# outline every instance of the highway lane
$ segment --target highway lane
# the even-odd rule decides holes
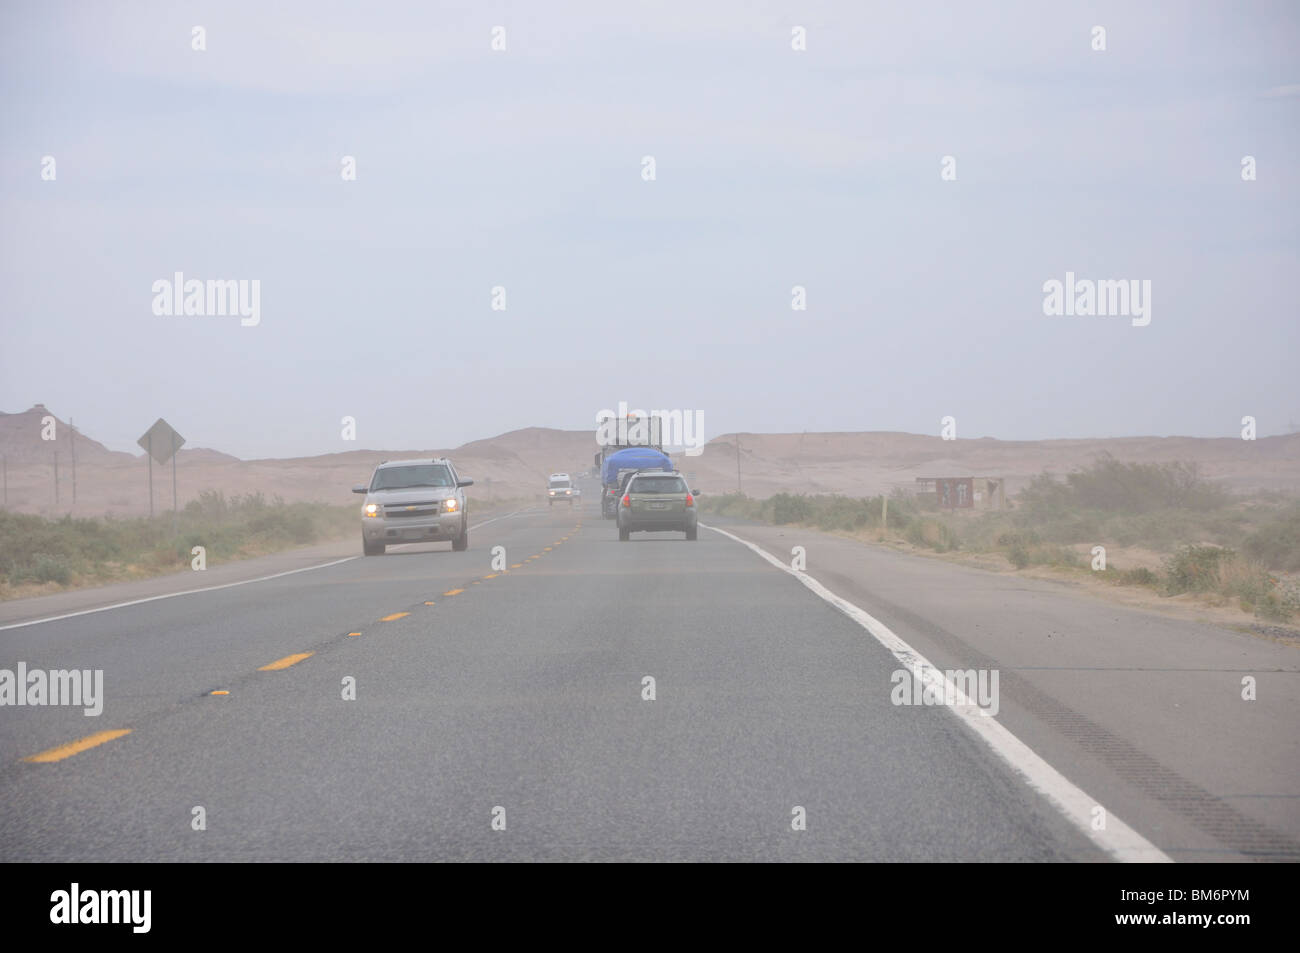
[[[108,666],[108,704],[98,720],[54,709],[6,710],[0,771],[0,859],[87,860],[453,859],[1100,860],[1106,856],[943,708],[895,707],[880,689],[898,662],[856,624],[736,543],[707,532],[688,544],[678,534],[638,535],[624,544],[590,506],[582,522],[566,510],[523,514],[476,533],[471,550],[355,560],[314,572],[0,633],[4,664]],[[130,727],[131,733],[52,764],[19,759],[93,730]],[[489,548],[499,542],[516,568],[490,579]],[[311,656],[278,671],[256,670],[273,659],[310,651]],[[190,829],[195,806],[206,811],[207,830]],[[343,679],[355,678],[356,701],[343,700]],[[806,811],[807,830],[791,829],[796,808]],[[643,699],[645,676],[655,678],[656,700]],[[495,808],[504,810],[505,831],[491,827]]]
[[[392,548],[384,558],[361,557],[359,540],[330,552],[319,569],[224,588],[202,591],[0,631],[0,667],[13,671],[20,660],[30,668],[103,670],[108,703],[102,715],[88,718],[78,709],[16,707],[0,709],[6,730],[0,731],[0,765],[29,754],[33,742],[42,749],[106,727],[109,721],[135,724],[291,654],[312,651],[402,607],[417,605],[490,572],[490,546],[497,542],[513,550],[544,545],[551,536],[550,527],[529,524],[526,512],[518,518],[485,517],[471,532],[471,550],[454,553],[449,542]],[[164,579],[172,593],[204,586],[206,572]],[[95,605],[115,603],[111,587],[99,591]],[[339,563],[340,552],[351,552],[357,558]],[[480,531],[490,543],[473,546]],[[563,516],[571,527],[579,518]]]

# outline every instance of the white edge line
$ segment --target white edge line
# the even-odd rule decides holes
[[[354,555],[314,566],[305,567],[256,578],[177,592],[164,594],[53,616],[4,625],[0,626],[0,631],[55,621],[166,599],[229,588],[268,580],[298,573],[325,568],[358,558]]]
[[[219,590],[265,581],[294,574],[322,569],[357,559],[357,556],[350,556],[326,563],[295,569],[260,577],[172,593],[167,593],[49,617],[45,617],[11,624],[0,625],[1,631],[67,619],[146,603],[154,601]],[[474,529],[492,522],[512,516],[525,511],[519,510],[473,525],[469,529]]]
[[[862,626],[909,670],[926,682],[942,683],[943,691],[952,691],[956,706],[946,706],[969,727],[1033,789],[1048,800],[1064,817],[1117,860],[1123,862],[1172,863],[1172,859],[1109,811],[1104,814],[1106,829],[1098,831],[1092,828],[1092,809],[1102,805],[1059,772],[997,720],[980,711],[945,674],[882,623],[857,606],[835,594],[805,572],[795,570],[757,545],[719,528],[701,523],[700,525],[742,544],[776,567],[795,577],[809,589]]]

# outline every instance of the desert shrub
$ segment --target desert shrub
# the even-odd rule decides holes
[[[1165,589],[1170,595],[1188,592],[1205,592],[1217,589],[1219,585],[1219,567],[1222,562],[1233,555],[1233,550],[1210,545],[1185,545],[1165,562]]]
[[[1070,567],[1077,567],[1082,563],[1079,555],[1069,548],[1051,544],[1031,543],[1018,539],[1010,544],[1005,553],[1007,557],[1017,569],[1023,569],[1031,565],[1046,565]]]
[[[762,511],[765,501],[759,501],[737,492],[729,492],[724,494],[706,495],[699,498],[699,505],[702,511],[749,519],[762,518]]]
[[[32,556],[27,565],[21,569],[14,581],[23,582],[54,582],[65,585],[72,580],[73,571],[66,557],[44,553],[39,553]]]
[[[779,525],[805,521],[812,515],[813,507],[807,496],[782,493],[773,496],[770,500],[772,522]]]
[[[1234,554],[1221,559],[1217,568],[1218,578],[1218,592],[1222,595],[1236,600],[1240,608],[1263,618],[1278,621],[1285,621],[1297,608],[1294,590],[1286,587],[1279,578],[1271,573],[1261,564]]]
[[[933,518],[927,517],[911,522],[905,531],[906,538],[915,545],[926,547],[941,552],[949,551],[957,548],[958,542],[956,536],[946,523]]]
[[[1073,488],[1068,484],[1060,482],[1047,473],[1041,473],[1032,479],[1028,485],[1021,490],[1016,499],[1018,506],[1034,516],[1052,515],[1077,506]]]
[[[881,497],[859,498],[839,496],[830,496],[820,498],[820,504],[813,518],[814,524],[824,529],[852,531],[867,526],[878,526],[880,521]]]
[[[155,518],[52,519],[0,510],[0,583],[55,582],[65,586],[80,580],[114,580],[133,566],[152,572],[173,569],[189,563],[193,546],[205,546],[209,560],[236,557],[249,550],[262,551],[313,542],[327,534],[337,536],[356,529],[356,507],[303,503],[287,504],[278,497],[269,502],[259,493],[225,498],[220,492],[206,491],[175,514],[164,513]]]
[[[1224,488],[1202,477],[1196,463],[1175,462],[1163,463],[1124,463],[1105,453],[1087,468],[1068,474],[1062,482],[1045,473],[1034,478],[1018,495],[1017,502],[1021,508],[1040,518],[1078,509],[1115,513],[1142,513],[1171,508],[1183,510],[1204,511],[1224,507],[1231,499]]]
[[[1249,556],[1276,571],[1291,572],[1300,571],[1300,504],[1248,535],[1242,543],[1241,548]]]
[[[1117,571],[1114,576],[1114,580],[1117,584],[1133,586],[1156,586],[1161,582],[1160,577],[1157,573],[1146,567],[1137,568]]]
[[[1137,513],[1169,507],[1197,510],[1213,509],[1225,505],[1229,498],[1225,489],[1201,477],[1197,463],[1124,463],[1107,454],[1101,456],[1088,468],[1068,475],[1067,480],[1075,503],[1086,508]]]
[[[996,542],[998,546],[1007,547],[1024,547],[1037,544],[1041,541],[1037,533],[1027,529],[1027,531],[1015,531],[1002,533],[997,537]]]
[[[730,493],[701,498],[702,511],[746,518],[764,520],[778,525],[797,524],[811,525],[826,530],[852,530],[879,526],[882,501],[880,496],[864,498],[825,494],[811,495],[780,493],[764,500],[757,500],[738,494]],[[917,505],[910,498],[896,495],[890,499],[888,520],[891,528],[904,529],[917,514]]]

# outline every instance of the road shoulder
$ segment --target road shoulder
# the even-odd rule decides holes
[[[1300,761],[1300,745],[1293,728],[1299,718],[1300,658],[1296,647],[1215,625],[1172,619],[1165,615],[1101,601],[1055,583],[984,571],[950,562],[903,554],[817,531],[713,518],[707,522],[756,544],[788,564],[795,546],[804,548],[807,575],[879,619],[933,663],[945,669],[999,670],[1001,677],[1001,720],[1039,755],[1178,860],[1300,859],[1300,783],[1293,766]],[[1242,679],[1255,679],[1256,700],[1244,700]]]

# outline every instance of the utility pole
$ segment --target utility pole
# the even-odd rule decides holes
[[[75,446],[75,436],[76,432],[71,417],[69,423],[71,450],[72,480],[72,501],[75,507],[77,499],[76,465]]]
[[[154,518],[153,493],[152,464],[152,438],[150,436],[146,453],[146,459],[149,470],[149,492],[150,518]]]
[[[0,467],[3,471],[3,503],[5,508],[7,509],[7,455],[0,455]]]
[[[59,503],[58,461],[59,451],[53,451],[53,457],[54,491],[56,508]]]
[[[737,433],[736,442],[737,457],[736,461],[737,465],[737,476],[738,494],[743,496],[743,489],[741,479],[741,449],[739,433]]]

